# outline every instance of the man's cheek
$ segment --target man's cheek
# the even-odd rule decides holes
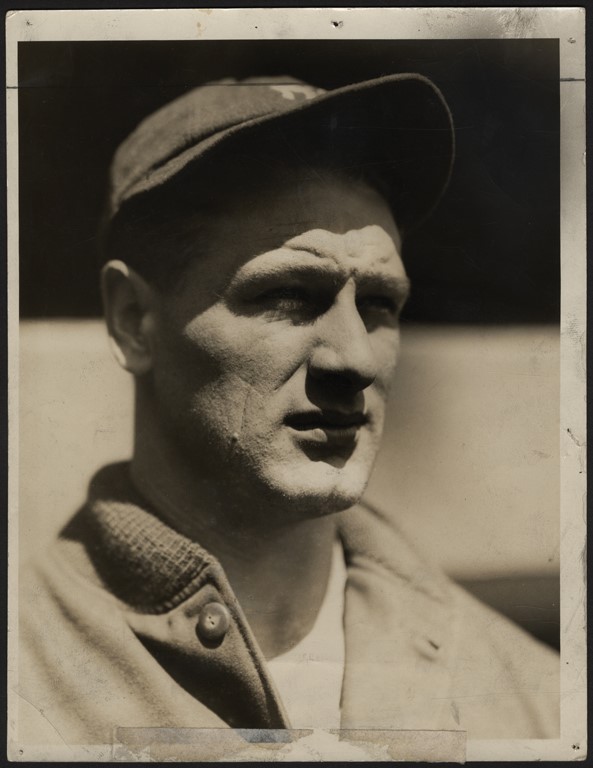
[[[291,378],[306,362],[311,353],[313,327],[305,325],[295,325],[288,321],[265,321],[258,318],[245,336],[244,343],[235,346],[238,364],[233,367],[237,375],[263,394],[275,391]]]
[[[213,382],[207,389],[197,393],[194,398],[194,410],[197,418],[205,417],[212,430],[217,432],[229,450],[235,451],[256,441],[264,443],[271,438],[276,426],[276,420],[270,416],[271,407],[269,391],[261,391],[241,375],[229,372],[222,381]]]
[[[224,379],[231,377],[235,380],[250,387],[261,396],[263,402],[275,393],[294,377],[295,373],[303,366],[306,359],[306,352],[304,344],[302,350],[293,345],[285,344],[252,344],[246,348],[237,350],[236,356],[225,365]]]

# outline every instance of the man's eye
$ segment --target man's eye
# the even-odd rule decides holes
[[[357,304],[359,311],[363,313],[368,311],[385,313],[395,316],[398,314],[399,308],[396,302],[391,298],[387,296],[375,295],[377,296],[365,296],[357,300]]]
[[[261,302],[274,308],[287,310],[304,308],[310,301],[310,297],[305,289],[300,287],[294,287],[282,286],[267,291],[259,296]]]
[[[397,327],[399,314],[401,307],[394,299],[388,296],[380,295],[371,295],[362,297],[357,300],[358,311],[369,333],[381,327]]]
[[[297,302],[307,300],[307,293],[303,288],[283,286],[279,288],[272,288],[268,291],[266,291],[259,296],[262,301],[277,302],[288,302],[292,301]]]

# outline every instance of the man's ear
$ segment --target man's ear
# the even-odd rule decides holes
[[[155,290],[135,271],[119,259],[108,262],[103,268],[101,275],[101,287],[105,316],[114,356],[124,369],[137,376],[147,373],[152,367],[153,362],[155,318],[158,298]]]

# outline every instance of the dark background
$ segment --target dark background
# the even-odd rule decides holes
[[[26,317],[91,317],[100,314],[97,267],[96,232],[106,190],[108,166],[115,148],[144,116],[194,85],[221,77],[288,73],[325,89],[397,71],[416,71],[428,76],[440,87],[452,108],[457,130],[457,158],[452,183],[442,204],[423,229],[406,240],[404,256],[414,287],[405,318],[418,322],[503,323],[559,322],[559,255],[559,76],[557,40],[501,40],[327,41],[43,42],[19,43],[19,111],[21,316]]]

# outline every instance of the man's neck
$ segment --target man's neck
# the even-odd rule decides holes
[[[261,509],[237,509],[236,501],[226,504],[221,489],[210,487],[207,480],[187,471],[179,460],[162,443],[159,455],[140,449],[136,449],[131,468],[132,478],[138,489],[154,507],[164,521],[187,537],[197,542],[220,562],[265,656],[271,658],[288,650],[305,637],[314,624],[325,595],[331,566],[332,547],[336,534],[335,515],[282,524],[277,524],[272,508],[264,516]]]

